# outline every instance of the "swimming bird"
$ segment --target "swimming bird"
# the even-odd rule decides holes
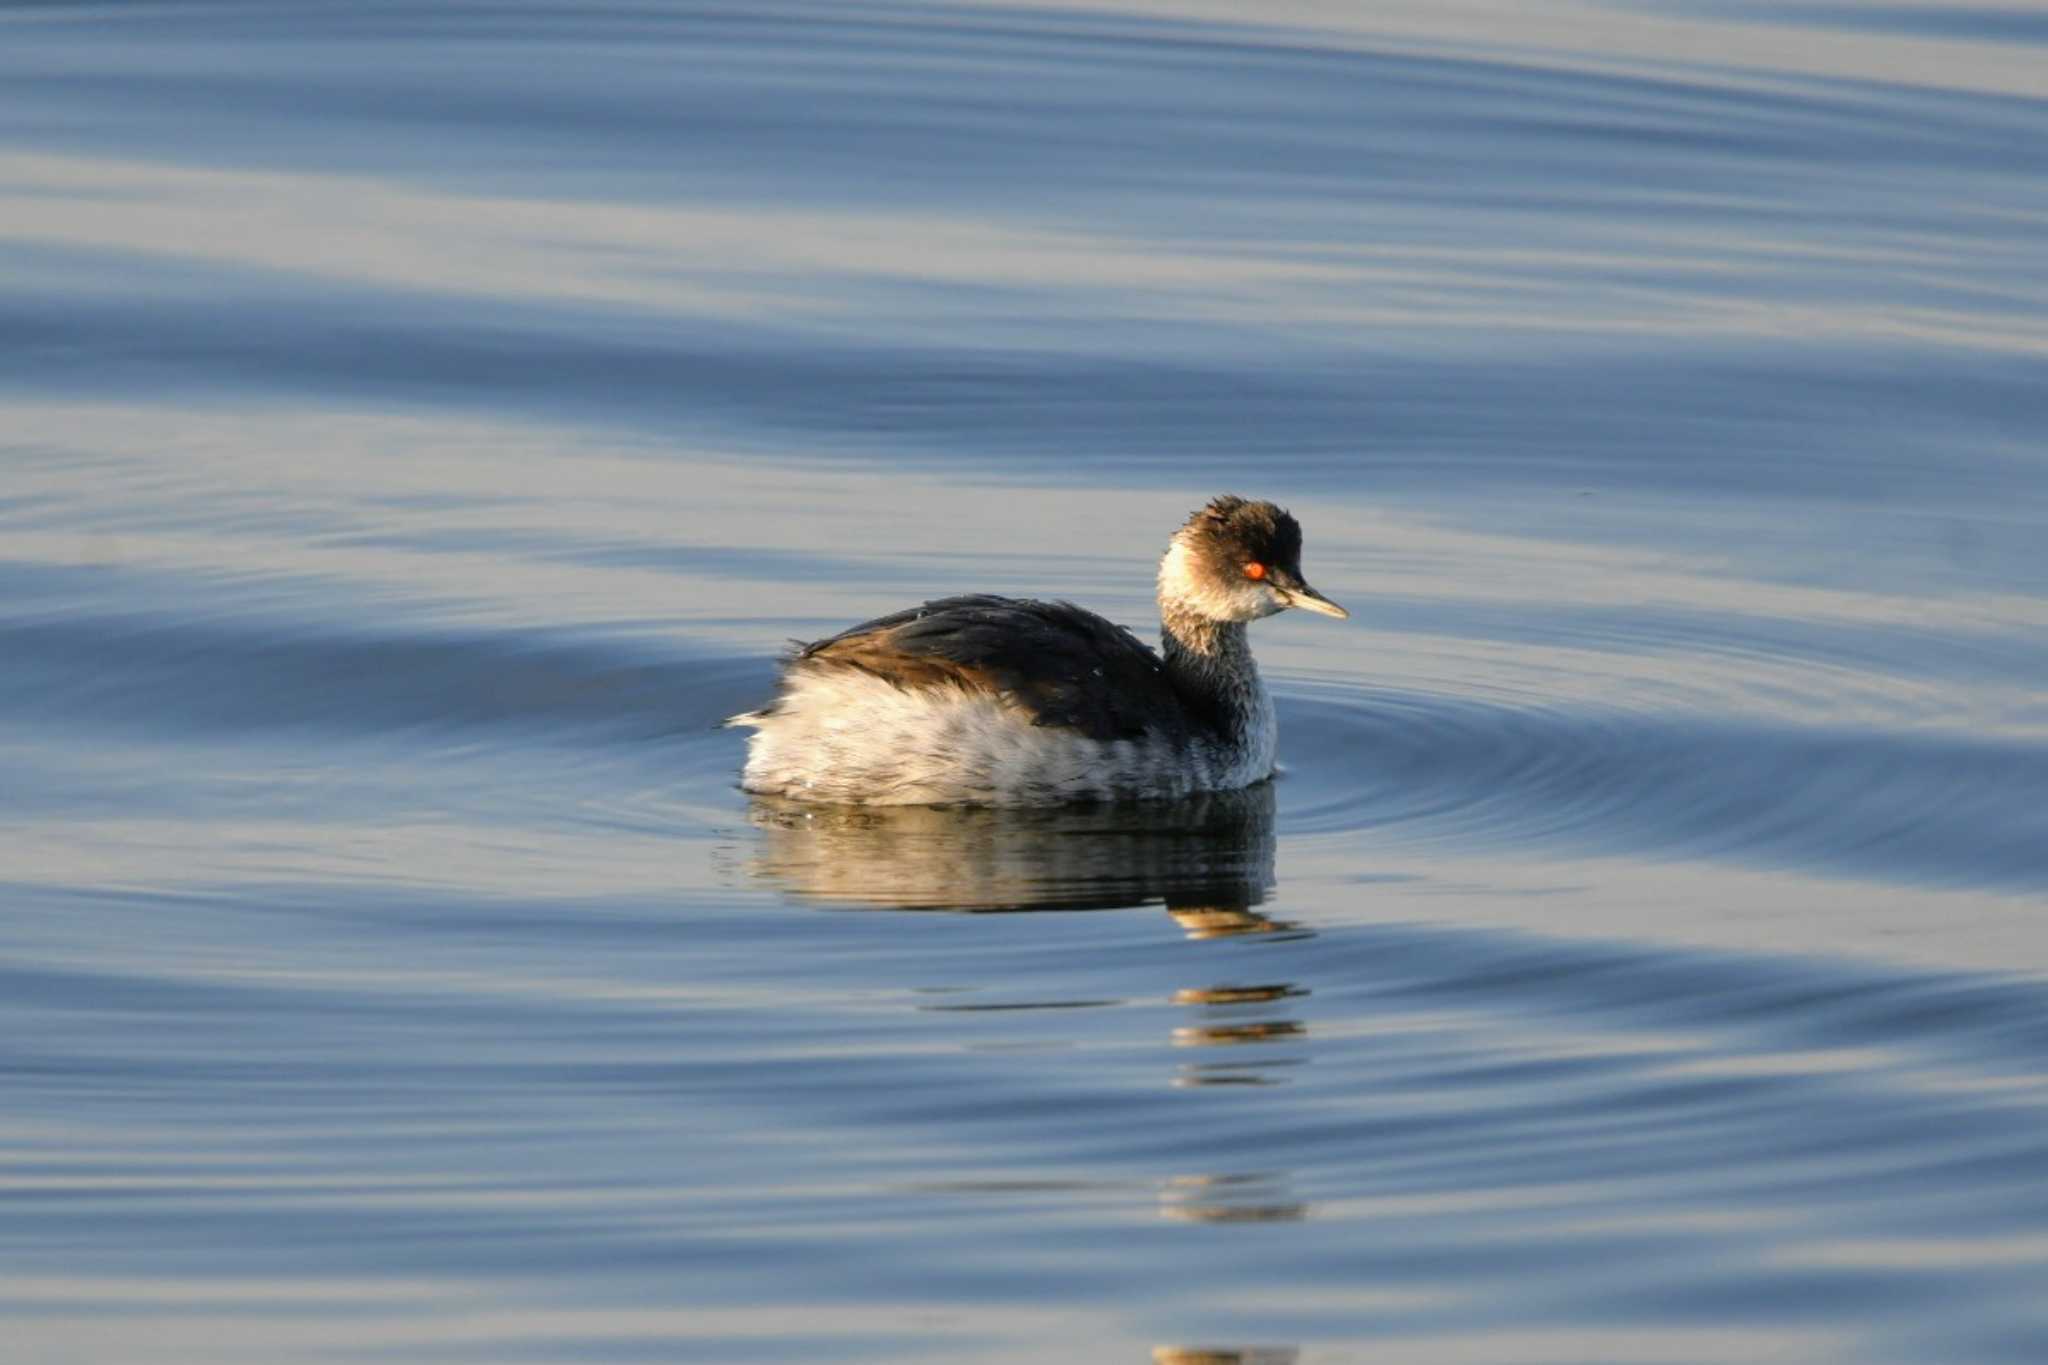
[[[1172,537],[1157,572],[1162,648],[1155,653],[1128,631],[1073,604],[981,595],[947,597],[879,618],[799,648],[785,663],[777,694],[768,705],[725,722],[754,728],[740,784],[749,792],[820,802],[890,805],[1044,805],[1078,801],[1163,798],[1243,788],[1274,772],[1277,732],[1273,706],[1248,647],[1246,624],[1291,607],[1336,617],[1349,615],[1301,577],[1301,527],[1275,504],[1225,495],[1196,510]]]

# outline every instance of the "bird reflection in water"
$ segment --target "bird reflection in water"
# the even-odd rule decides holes
[[[1104,909],[1163,903],[1193,938],[1289,929],[1253,911],[1274,885],[1274,792],[1271,784],[1184,800],[1029,809],[833,806],[754,798],[749,817],[763,837],[751,867],[755,875],[803,898],[844,904],[974,912]]]
[[[1309,930],[1254,909],[1275,885],[1274,789],[1270,783],[1186,800],[1036,809],[830,806],[756,797],[749,814],[763,837],[752,865],[753,874],[805,899],[864,906],[984,913],[1118,908],[1160,903],[1191,940],[1260,936],[1267,940],[1311,937]],[[1287,1003],[1308,993],[1296,984],[1230,984],[1182,988],[1171,999],[1193,1013],[1171,1036],[1176,1047],[1239,1047],[1301,1040],[1307,1028],[1287,1013]],[[1295,1052],[1194,1060],[1177,1069],[1176,1086],[1270,1084],[1304,1059]]]
[[[1312,938],[1311,930],[1258,911],[1275,882],[1274,789],[1269,784],[1180,801],[1033,809],[825,806],[756,797],[749,814],[761,837],[749,868],[754,876],[802,899],[849,906],[977,913],[1096,910],[1161,904],[1190,940],[1256,937],[1265,942]],[[1214,1050],[1175,1069],[1175,1087],[1271,1085],[1305,1061],[1306,1026],[1289,1012],[1308,990],[1288,982],[1217,983],[1176,990],[1170,1002],[1189,1011],[1170,1036],[1175,1048]],[[1291,1222],[1309,1214],[1285,1172],[1251,1172],[1170,1176],[1157,1187],[1162,1218],[1208,1224]],[[1291,1365],[1299,1356],[1293,1347],[1159,1347],[1152,1360],[1180,1365]]]
[[[1285,1172],[1251,1172],[1247,1173],[1174,1177],[1161,1190],[1161,1215],[1173,1221],[1212,1224],[1237,1223],[1279,1223],[1299,1221],[1307,1216],[1308,1206],[1294,1194],[1290,1178]]]
[[[1290,1049],[1270,1054],[1262,1045],[1282,1044],[1306,1038],[1307,1027],[1288,1013],[1288,1002],[1308,994],[1304,988],[1287,983],[1259,985],[1228,985],[1177,990],[1172,1001],[1191,1008],[1190,1022],[1173,1029],[1173,1044],[1183,1048],[1232,1048],[1232,1052],[1184,1064],[1175,1079],[1176,1086],[1247,1085],[1271,1084],[1283,1078],[1285,1069],[1300,1065],[1306,1057]]]
[[[1169,902],[1168,911],[1190,939],[1197,940],[1253,934],[1279,934],[1297,937],[1310,937],[1309,932],[1297,925],[1260,914],[1247,907],[1221,906],[1175,906]]]

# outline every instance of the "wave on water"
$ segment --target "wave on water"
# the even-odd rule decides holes
[[[651,740],[706,730],[768,688],[768,661],[696,655],[685,642],[661,649],[570,638],[566,632],[455,630],[383,633],[248,619],[213,620],[77,614],[56,619],[0,620],[0,648],[10,664],[0,679],[0,715],[168,735],[312,728],[367,738],[408,728],[504,727],[518,732],[519,741],[586,738],[594,731],[625,739]]]
[[[2048,888],[2048,813],[2037,801],[2048,785],[2048,746],[1910,731],[1780,725],[1716,716],[1546,706],[1377,689],[1321,690],[1283,700],[1284,753],[1291,759],[1283,830],[1308,835],[1335,835],[1399,825],[1401,839],[1726,860],[1765,866],[1802,867],[1885,880],[2028,891]]]
[[[1393,830],[1412,843],[1714,859],[1923,884],[2029,891],[2048,887],[2048,745],[1903,728],[1797,725],[1678,711],[1639,711],[1281,680],[1285,760],[1277,832],[1310,838]],[[769,689],[772,661],[705,651],[684,638],[653,645],[526,630],[354,631],[252,620],[77,615],[0,621],[0,714],[26,720],[193,737],[303,729],[364,738],[416,729],[499,733],[501,746],[660,741],[650,760],[707,794],[730,783],[740,750],[716,724]],[[1125,904],[1236,882],[1241,903],[1254,905],[1272,878],[1276,822],[1270,790],[1256,789],[1186,806],[1141,803],[1052,814],[924,812],[897,816],[752,806],[770,876],[802,894],[922,905]]]

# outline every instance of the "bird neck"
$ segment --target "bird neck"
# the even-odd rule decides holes
[[[1164,594],[1160,603],[1162,626],[1162,659],[1174,686],[1195,711],[1227,736],[1236,738],[1250,728],[1263,700],[1263,687],[1252,657],[1245,623],[1215,620]]]

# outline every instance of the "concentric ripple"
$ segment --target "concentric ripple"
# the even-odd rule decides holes
[[[1725,859],[1764,865],[1803,866],[1877,878],[2016,889],[2048,886],[2048,815],[2037,799],[2048,786],[2048,746],[1907,731],[1770,725],[1713,717],[1563,707],[1375,689],[1295,686],[1282,704],[1290,780],[1283,785],[1283,829],[1317,836],[1397,826],[1402,839]]]

